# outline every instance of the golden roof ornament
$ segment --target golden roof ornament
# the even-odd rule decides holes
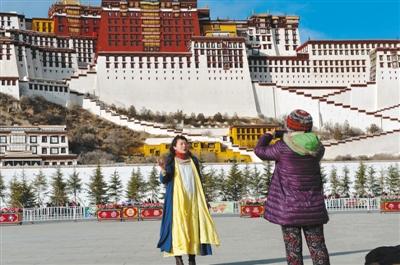
[[[80,5],[80,4],[79,0],[63,0],[60,2],[64,5]]]

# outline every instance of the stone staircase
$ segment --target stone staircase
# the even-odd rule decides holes
[[[381,109],[378,110],[373,113],[378,114],[380,114],[384,116],[388,116],[393,118],[397,118],[400,119],[400,104],[396,104],[396,105],[391,106]]]
[[[365,117],[366,116],[372,118],[378,118],[382,120],[388,124],[392,124],[392,126],[387,126],[393,129],[400,128],[400,119],[395,117],[388,116],[380,114],[379,111],[374,112],[363,109],[338,102],[335,101],[329,98],[330,93],[323,97],[313,96],[312,94],[306,93],[302,91],[298,91],[294,88],[281,87],[282,90],[286,90],[291,93],[318,101],[325,104],[334,106],[339,108],[346,109],[351,112],[358,112],[361,116]],[[336,94],[344,93],[350,89],[346,89],[338,93],[336,92],[332,94],[338,95]],[[399,107],[397,105],[393,107]]]
[[[372,134],[363,135],[359,136],[352,137],[341,140],[331,140],[323,141],[324,146],[327,147],[339,145],[357,141],[361,141],[365,139],[371,139],[376,138],[381,136],[392,135],[400,132],[400,129],[396,129],[394,130],[388,131]]]
[[[353,148],[363,148],[370,147],[371,152],[375,148],[374,143],[383,142],[383,138],[388,139],[385,141],[390,143],[386,145],[399,145],[397,149],[400,149],[400,145],[398,142],[400,138],[400,118],[382,114],[386,111],[392,110],[396,110],[399,108],[400,104],[394,105],[374,112],[337,102],[329,98],[333,95],[344,93],[352,89],[347,88],[336,92],[327,94],[324,96],[313,96],[312,94],[292,88],[287,88],[283,87],[280,89],[297,96],[301,96],[317,102],[331,106],[335,108],[344,109],[349,112],[353,113],[361,119],[369,118],[371,121],[380,119],[384,131],[379,133],[353,137],[342,140],[333,140],[323,141],[323,143],[326,148],[328,153],[332,150],[337,150],[358,151]],[[400,154],[400,150],[396,151]]]
[[[79,70],[70,77],[63,80],[69,85],[70,90],[76,93],[87,94],[95,94],[95,88],[97,81],[97,72],[95,66],[96,65],[89,65],[88,68],[82,69],[77,69]]]
[[[252,149],[243,148],[233,144],[222,137],[214,137],[191,133],[187,132],[183,129],[177,129],[169,128],[163,124],[155,123],[128,118],[127,116],[118,114],[110,108],[104,103],[95,98],[81,95],[83,97],[82,108],[106,120],[118,125],[127,127],[132,130],[145,132],[154,135],[160,135],[173,137],[179,134],[184,136],[193,141],[197,141],[218,142],[222,144],[227,148],[237,153],[250,156],[253,162],[262,162],[254,153]]]

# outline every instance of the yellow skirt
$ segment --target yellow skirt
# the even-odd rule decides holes
[[[172,247],[171,252],[164,254],[167,256],[196,255],[200,255],[200,248],[201,244],[211,244],[219,246],[220,242],[214,223],[209,213],[202,186],[198,172],[192,160],[190,161],[195,182],[193,194],[189,195],[183,185],[179,162],[175,161],[175,169],[173,198],[172,223]]]

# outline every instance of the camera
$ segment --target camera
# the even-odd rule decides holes
[[[287,133],[287,130],[283,130],[284,129],[280,130],[275,130],[274,135],[274,139],[281,138],[282,138],[285,133]]]

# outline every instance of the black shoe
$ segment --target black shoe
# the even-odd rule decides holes
[[[175,256],[176,264],[177,265],[184,265],[182,258],[182,256]]]
[[[195,256],[196,255],[189,255],[189,265],[196,265]]]

